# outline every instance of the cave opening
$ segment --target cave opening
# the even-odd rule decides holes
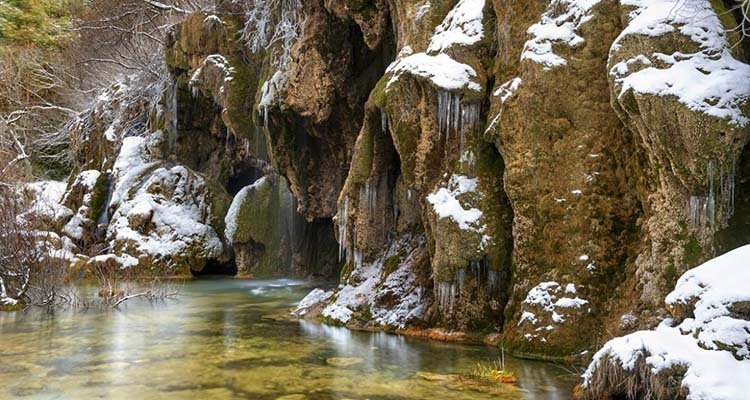
[[[232,173],[228,178],[225,187],[229,195],[233,197],[241,190],[245,187],[252,184],[262,177],[266,175],[266,174],[256,162],[258,160],[243,160],[243,161],[232,167]]]
[[[208,260],[202,270],[196,271],[191,269],[190,271],[193,277],[197,278],[218,277],[222,276],[225,277],[233,277],[238,273],[237,266],[234,259],[227,262],[221,262],[217,260]]]

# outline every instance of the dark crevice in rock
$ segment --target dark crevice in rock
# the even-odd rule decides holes
[[[202,270],[198,271],[190,270],[191,274],[195,277],[200,277],[221,275],[228,276],[235,276],[237,273],[237,267],[233,260],[229,262],[221,262],[214,260],[208,260]]]

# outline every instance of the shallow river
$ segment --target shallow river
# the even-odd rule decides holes
[[[478,362],[491,362],[500,356],[494,348],[480,346],[465,346],[425,341],[382,333],[353,332],[345,329],[303,322],[273,321],[262,317],[291,307],[310,290],[303,282],[285,280],[265,281],[240,281],[225,279],[192,281],[183,286],[179,298],[156,304],[137,299],[120,306],[120,310],[59,311],[52,315],[37,311],[0,313],[0,399],[24,398],[35,399],[236,399],[490,399],[569,399],[576,377],[564,368],[552,364],[511,359],[505,361],[519,378],[521,389],[492,395],[478,392],[441,380],[423,379],[430,374],[465,374],[471,372]],[[348,366],[330,366],[336,360],[353,364]]]

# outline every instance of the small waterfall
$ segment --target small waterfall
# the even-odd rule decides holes
[[[252,155],[258,159],[266,162],[270,162],[269,155],[268,143],[266,133],[268,127],[255,125],[255,128],[252,143]]]
[[[109,224],[109,205],[111,201],[113,192],[112,172],[107,172],[105,182],[107,192],[105,198],[103,205],[102,210],[97,220],[97,225],[101,226]]]
[[[466,269],[464,268],[459,268],[456,273],[457,293],[460,295],[464,290],[466,278]]]
[[[297,206],[296,199],[292,193],[286,181],[283,177],[279,176],[277,185],[279,204],[280,209],[278,214],[286,229],[289,241],[290,257],[294,254],[297,248],[298,238],[298,234],[302,229],[302,218],[297,212]]]
[[[363,253],[359,250],[355,250],[354,253],[354,269],[357,270],[362,268],[363,264]]]
[[[460,161],[461,167],[465,172],[472,174],[475,173],[474,168],[476,161],[476,156],[472,150],[468,150],[461,153]]]
[[[169,112],[170,116],[170,128],[173,134],[176,135],[178,130],[178,91],[177,80],[174,80],[171,89],[170,108]]]
[[[380,110],[381,116],[381,130],[383,134],[387,134],[388,132],[388,117],[386,112],[382,109]]]
[[[339,245],[339,251],[338,260],[341,261],[346,259],[348,261],[347,237],[348,215],[348,204],[349,200],[348,196],[345,196],[344,204],[343,209],[339,209],[336,216]]]

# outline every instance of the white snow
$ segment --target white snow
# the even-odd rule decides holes
[[[732,317],[731,312],[732,303],[750,301],[750,246],[746,246],[709,261],[702,265],[687,272],[678,280],[675,290],[667,296],[666,301],[668,305],[684,304],[689,305],[694,302],[694,318],[686,320],[681,324],[682,332],[689,330],[696,334],[699,344],[704,348],[718,350],[718,344],[731,347],[738,356],[750,359],[750,321]]]
[[[485,0],[460,0],[447,15],[441,24],[437,26],[428,46],[428,53],[442,52],[447,50],[456,45],[470,46],[480,41],[484,35],[482,22],[483,18],[483,11],[485,4]]]
[[[431,6],[431,4],[430,0],[426,0],[424,4],[418,7],[415,16],[415,20],[418,21],[422,19],[430,10]]]
[[[302,316],[307,313],[309,308],[327,301],[333,296],[333,291],[327,291],[317,288],[313,290],[300,301],[296,307],[295,311],[292,313]]]
[[[561,297],[565,294],[576,294],[575,284],[569,283],[563,288],[558,282],[551,281],[541,283],[529,290],[525,299],[522,304],[548,313],[551,320],[555,323],[564,323],[566,315],[561,312],[565,311],[567,313],[572,311],[572,309],[579,309],[589,303],[588,301],[579,297]],[[524,309],[518,324],[519,326],[527,321],[534,325],[538,323],[539,319],[538,314],[536,314]]]
[[[387,68],[386,72],[390,77],[386,87],[386,91],[405,74],[428,79],[435,87],[448,91],[455,91],[464,90],[481,91],[482,87],[476,80],[478,74],[471,66],[457,61],[445,52],[451,49],[454,45],[471,46],[480,41],[484,35],[482,23],[485,0],[459,0],[436,29],[430,41],[427,52],[414,53],[410,46],[404,46],[395,61]],[[430,5],[429,1],[420,7],[421,11],[426,12]]]
[[[495,96],[500,96],[500,100],[503,104],[507,102],[515,93],[519,88],[522,82],[521,78],[516,77],[498,87],[493,94]]]
[[[469,178],[462,175],[454,174],[449,181],[447,187],[441,187],[435,192],[427,196],[427,200],[432,205],[435,212],[439,218],[450,218],[457,223],[462,230],[470,230],[478,232],[484,232],[484,226],[477,226],[483,214],[478,208],[464,208],[458,198],[458,196],[477,191],[478,178]]]
[[[197,176],[191,176],[184,166],[175,166],[170,169],[160,168],[154,171],[129,199],[122,201],[115,213],[108,229],[108,236],[119,240],[133,243],[140,253],[163,257],[170,257],[186,251],[193,246],[199,246],[205,258],[217,258],[223,251],[223,244],[211,226],[206,222],[209,218],[210,206],[206,198],[205,181]],[[131,226],[131,221],[137,217],[144,217],[153,228],[144,233],[139,226]],[[175,191],[168,197],[150,190],[154,187],[174,187]]]
[[[275,103],[279,102],[281,93],[286,89],[288,82],[288,73],[281,71],[276,71],[270,79],[264,83],[261,89],[261,98],[256,108],[263,111]]]
[[[630,14],[630,22],[615,42],[610,53],[612,58],[623,47],[622,42],[629,37],[642,35],[654,37],[677,32],[690,38],[700,50],[693,53],[676,52],[669,54],[655,52],[651,54],[639,54],[614,65],[610,72],[620,87],[620,96],[631,90],[637,93],[664,96],[674,96],[689,109],[727,120],[738,126],[746,126],[750,121],[741,111],[750,97],[750,66],[734,58],[730,52],[730,47],[723,27],[709,0],[622,0],[623,5],[636,7]]]
[[[84,229],[83,226],[92,221],[86,216],[90,215],[90,208],[93,198],[95,186],[101,175],[100,171],[94,170],[89,170],[79,172],[70,188],[79,188],[83,191],[84,195],[82,200],[82,204],[75,214],[67,223],[63,228],[63,232],[72,238],[79,239],[83,238]]]
[[[29,210],[30,214],[24,213],[23,217],[26,219],[31,216],[42,216],[57,220],[72,215],[73,211],[61,204],[61,202],[67,186],[65,182],[53,181],[39,181],[24,185],[26,189],[33,193],[33,197],[31,206]]]
[[[429,55],[425,53],[416,53],[397,60],[388,67],[386,72],[392,76],[386,86],[386,90],[394,83],[399,80],[402,75],[406,73],[426,79],[430,80],[436,87],[448,90],[455,90],[468,89],[476,91],[481,91],[481,86],[473,79],[477,77],[476,71],[470,66],[456,61],[448,55],[442,53],[437,55]]]
[[[528,60],[543,65],[545,70],[562,66],[568,64],[566,59],[554,53],[552,45],[566,45],[572,48],[578,47],[584,43],[584,39],[577,34],[577,30],[585,23],[591,19],[590,11],[593,6],[597,4],[600,0],[556,0],[551,2],[548,8],[542,16],[540,22],[533,25],[526,31],[533,37],[526,42],[521,56],[521,60]]]
[[[139,137],[128,137],[123,139],[120,152],[114,164],[113,171],[113,182],[115,182],[110,205],[115,208],[127,195],[127,191],[131,188],[150,170],[154,168],[158,164],[155,162],[148,162],[146,152],[146,142],[145,138]]]
[[[335,300],[323,310],[323,316],[342,323],[348,323],[356,311],[368,308],[373,321],[378,324],[398,328],[403,328],[412,321],[423,318],[429,306],[426,291],[421,287],[412,267],[415,259],[426,243],[424,238],[413,239],[406,237],[394,242],[379,258],[371,262],[363,262],[361,254],[355,256],[355,266],[349,277],[342,284],[333,296]],[[400,262],[398,268],[387,276],[383,276],[383,261],[404,252],[405,249],[408,253]]]
[[[122,244],[128,243],[126,252],[133,252],[167,259],[171,257],[183,255],[187,251],[196,251],[206,258],[216,258],[224,251],[223,243],[209,223],[211,211],[207,185],[203,178],[180,165],[169,168],[159,167],[159,162],[148,162],[147,147],[147,139],[140,137],[129,137],[124,139],[120,152],[115,162],[113,171],[114,188],[110,205],[115,209],[107,234],[108,239]],[[154,132],[149,140],[159,140],[160,132]]]
[[[667,305],[684,304],[688,306],[694,302],[694,318],[687,318],[675,327],[672,320],[666,320],[653,331],[641,331],[611,340],[595,354],[594,359],[583,376],[585,385],[590,384],[592,376],[605,356],[618,363],[627,371],[632,371],[639,358],[643,357],[653,374],[674,366],[686,367],[686,373],[680,385],[688,390],[687,400],[737,400],[747,398],[747,379],[750,375],[750,355],[747,350],[750,339],[750,322],[730,314],[732,303],[750,301],[750,288],[747,284],[750,280],[750,246],[744,246],[712,260],[686,273],[679,279],[675,290],[666,297]],[[725,345],[720,348],[717,343]]]

